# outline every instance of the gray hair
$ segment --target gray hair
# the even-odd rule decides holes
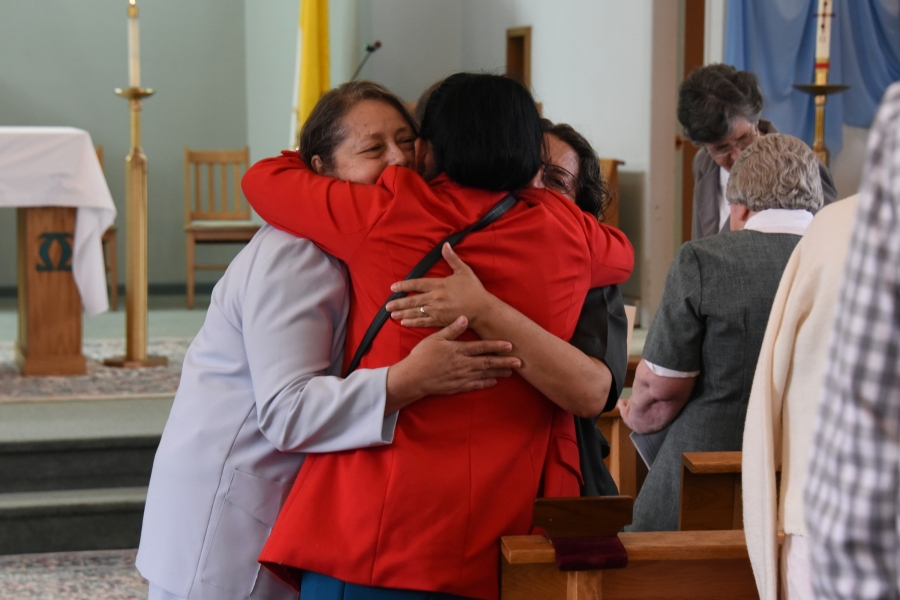
[[[772,133],[759,137],[741,153],[732,168],[726,191],[726,198],[730,204],[740,204],[755,212],[775,208],[805,210],[815,213],[822,207],[824,200],[817,157],[806,144],[793,136]]]

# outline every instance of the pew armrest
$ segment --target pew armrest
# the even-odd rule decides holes
[[[656,561],[703,560],[719,560],[748,558],[746,544],[743,530],[723,530],[719,531],[699,531],[620,533],[619,537],[628,552],[629,563]],[[501,538],[501,550],[503,558],[510,564],[542,564],[555,562],[555,552],[548,538],[544,536],[508,536]]]
[[[695,474],[710,474],[741,473],[742,452],[738,451],[732,452],[686,452],[683,454],[682,461],[684,468],[688,471]]]

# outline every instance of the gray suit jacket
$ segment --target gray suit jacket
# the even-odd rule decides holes
[[[205,322],[186,354],[181,382],[153,464],[136,567],[148,581],[175,596],[194,600],[262,598],[280,600],[296,600],[296,592],[258,564],[257,557],[306,455],[301,452],[327,452],[390,443],[397,414],[384,418],[386,369],[360,370],[345,379],[339,379],[347,313],[347,275],[342,265],[311,243],[265,225],[233,261],[214,290]]]
[[[684,452],[741,450],[744,423],[751,386],[768,318],[783,271],[800,236],[744,230],[684,243],[679,251],[667,276],[663,299],[649,331],[643,352],[644,359],[662,367],[684,372],[699,371],[691,396],[683,410],[674,420],[636,500],[631,531],[664,531],[677,529],[682,458]]]
[[[726,219],[723,226],[719,228],[720,172],[721,168],[712,158],[705,148],[700,148],[694,158],[692,166],[694,181],[694,188],[692,214],[692,239],[697,240],[724,231],[730,231],[730,219]],[[825,206],[837,200],[837,194],[831,174],[827,167],[820,162],[819,166]],[[762,133],[778,133],[777,128],[771,123],[764,120],[759,120],[759,128]]]

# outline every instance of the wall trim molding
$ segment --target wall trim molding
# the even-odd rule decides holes
[[[179,283],[152,283],[148,285],[148,296],[161,296],[186,295],[186,288],[185,283]],[[210,295],[216,283],[209,282],[203,283],[197,282],[195,294]],[[17,291],[17,286],[0,286],[0,298],[16,298],[18,294]],[[119,291],[120,297],[124,303],[125,288],[124,284],[119,284]]]

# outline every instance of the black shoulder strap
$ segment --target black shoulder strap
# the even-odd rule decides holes
[[[442,256],[442,248],[445,243],[455,246],[470,233],[477,231],[493,223],[516,203],[517,199],[509,193],[478,221],[465,229],[450,235],[435,246],[411,271],[405,278],[405,280],[420,278],[426,274],[437,262]],[[346,375],[348,376],[358,367],[361,360],[368,350],[375,337],[391,314],[385,309],[385,305],[390,301],[407,296],[405,292],[392,293],[376,315],[365,334],[349,366]]]

